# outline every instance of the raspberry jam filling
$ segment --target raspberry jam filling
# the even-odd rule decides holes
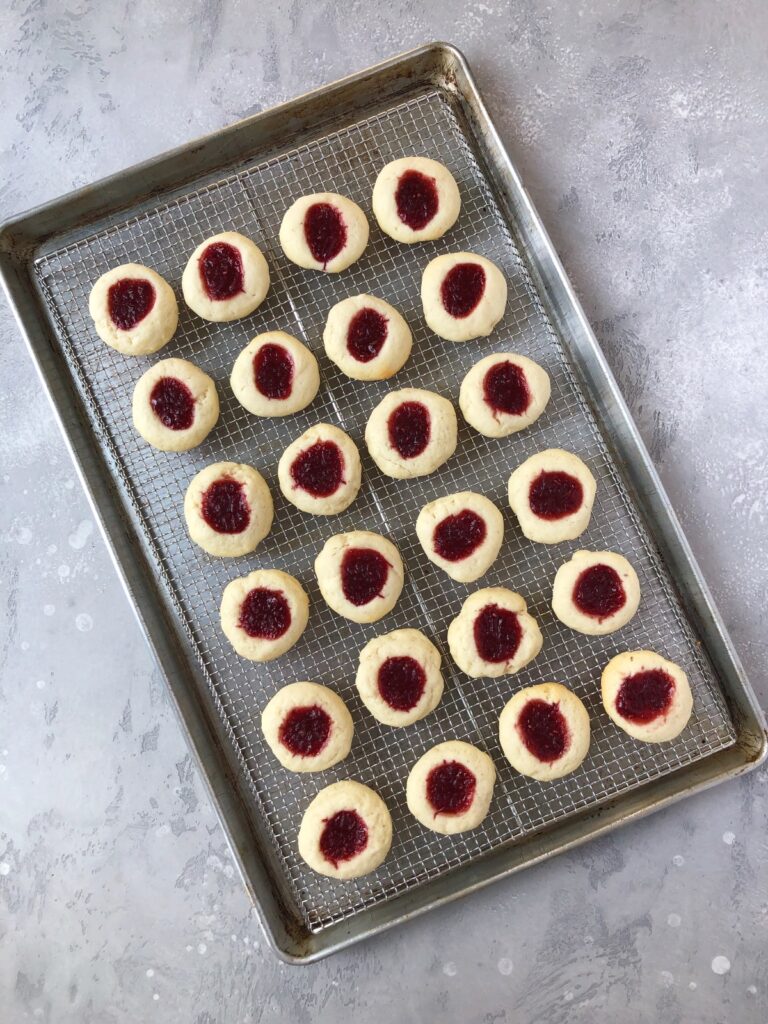
[[[492,663],[500,663],[512,659],[518,650],[523,634],[516,614],[505,608],[492,604],[484,607],[476,617],[473,629],[474,640],[478,653],[483,660]]]
[[[238,624],[250,637],[258,639],[276,640],[285,634],[291,623],[291,613],[288,601],[282,592],[266,588],[254,588],[246,596],[241,606]]]
[[[340,810],[326,820],[320,836],[319,845],[321,853],[336,868],[340,862],[348,861],[362,852],[368,844],[368,828],[362,817],[355,810]]]
[[[406,401],[395,408],[388,418],[388,433],[390,444],[403,459],[410,459],[419,456],[426,448],[429,442],[431,434],[431,419],[428,409],[423,403],[414,401]]]
[[[484,293],[486,281],[486,274],[484,268],[478,264],[470,263],[460,263],[448,271],[441,285],[441,297],[445,310],[452,316],[456,318],[464,318],[470,315],[478,305]]]
[[[672,703],[675,687],[674,679],[665,671],[658,669],[650,669],[638,672],[624,678],[617,695],[615,705],[618,713],[629,721],[639,724],[646,724],[665,714],[669,709]]]
[[[186,430],[192,426],[194,419],[195,400],[191,391],[185,383],[175,377],[161,377],[153,387],[149,399],[150,405],[154,413],[165,427],[172,430]]]
[[[510,361],[496,363],[488,370],[483,380],[483,392],[485,401],[495,412],[517,416],[523,415],[530,405],[532,397],[524,371],[519,365]]]
[[[372,548],[351,548],[344,554],[341,564],[341,583],[344,596],[353,605],[360,607],[381,596],[391,567],[382,554]]]
[[[306,210],[304,221],[304,233],[307,244],[314,259],[325,268],[343,249],[347,239],[347,229],[341,214],[336,207],[328,203],[315,203]]]
[[[439,206],[439,197],[435,180],[416,170],[407,170],[399,179],[395,193],[396,208],[401,221],[414,231],[422,230],[434,218]]]
[[[202,283],[207,296],[213,301],[222,301],[230,299],[244,291],[244,269],[240,251],[234,246],[219,240],[207,246],[199,258],[199,266]]]
[[[374,359],[380,352],[385,342],[388,331],[388,322],[386,317],[376,310],[368,307],[360,310],[351,318],[347,333],[347,348],[351,356],[360,362],[367,363]]]
[[[290,467],[290,475],[295,485],[317,498],[325,498],[333,495],[343,482],[344,460],[339,446],[334,441],[318,441],[299,454]]]
[[[529,504],[532,512],[540,518],[548,520],[558,520],[577,512],[583,501],[583,488],[581,482],[571,474],[561,471],[542,471],[531,483],[529,491]]]
[[[254,382],[257,389],[261,394],[270,399],[283,400],[289,397],[292,391],[292,387],[294,371],[294,361],[291,355],[283,346],[273,343],[266,343],[260,347],[253,360]]]
[[[379,668],[377,678],[378,691],[384,701],[394,710],[406,712],[417,706],[424,692],[426,684],[426,673],[417,660],[409,656],[388,657]]]
[[[577,578],[573,591],[573,601],[580,612],[602,621],[614,615],[623,608],[626,602],[626,594],[621,578],[614,568],[604,564],[598,564],[585,569]]]
[[[570,732],[565,718],[557,704],[552,704],[540,699],[532,699],[525,704],[517,720],[517,729],[527,750],[540,761],[550,764],[563,756],[570,744]]]
[[[465,509],[454,515],[448,516],[436,525],[433,535],[433,544],[435,552],[442,558],[451,562],[463,560],[473,553],[485,540],[487,532],[485,520],[472,510]]]
[[[313,757],[320,753],[327,744],[332,728],[332,720],[326,711],[318,705],[291,708],[279,728],[279,740],[294,756]]]
[[[427,798],[436,815],[439,814],[456,815],[465,813],[471,806],[476,790],[476,775],[459,761],[446,761],[431,770],[427,776],[426,787]]]
[[[124,278],[111,285],[108,290],[108,309],[111,320],[119,330],[130,330],[146,317],[155,304],[156,296],[155,289],[151,282],[145,279],[136,279]]]
[[[250,511],[243,484],[233,479],[223,478],[213,482],[203,494],[201,504],[201,515],[210,528],[221,534],[240,534],[250,523]]]

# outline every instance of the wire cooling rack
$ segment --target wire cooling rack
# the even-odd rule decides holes
[[[431,90],[269,161],[257,162],[156,207],[119,220],[38,260],[35,268],[71,372],[136,526],[142,531],[173,607],[179,637],[194,650],[307,927],[315,932],[558,820],[617,796],[734,743],[735,735],[711,667],[701,654],[662,563],[631,502],[516,244],[472,152],[471,142],[445,93]],[[252,317],[230,324],[205,323],[180,303],[180,326],[173,341],[153,360],[124,358],[98,341],[88,316],[88,293],[95,279],[112,265],[132,261],[148,264],[177,288],[189,254],[207,235],[230,229],[243,232],[263,247],[273,280],[268,299]],[[419,385],[457,402],[460,381],[475,360],[501,349],[526,354],[544,366],[552,378],[551,404],[533,428],[503,440],[486,439],[460,421],[457,453],[437,472],[422,480],[396,481],[383,477],[366,454],[363,439],[366,418],[390,388]],[[344,884],[314,875],[297,855],[296,836],[303,810],[320,788],[342,778],[356,778],[381,793],[393,814],[394,842],[386,863],[372,875]],[[565,779],[543,785],[514,773],[500,752],[497,717],[513,691],[549,679],[572,687],[590,710],[593,743],[582,767]],[[251,463],[265,475],[276,501],[274,530],[254,555],[236,560],[214,560],[189,541],[182,517],[187,483],[204,465],[223,459]],[[442,704],[425,720],[401,731],[381,726],[364,709],[353,686],[359,649],[372,637],[404,626],[419,626],[441,650],[446,686]],[[598,684],[604,663],[621,650],[648,647],[683,665],[693,686],[694,708],[690,724],[672,744],[639,745],[614,726],[601,708]],[[544,632],[544,650],[525,671],[502,680],[468,680],[453,665],[446,647],[446,628],[469,591],[494,584],[520,591]],[[346,699],[356,725],[352,753],[342,764],[318,775],[290,775],[273,758],[259,730],[260,711],[279,687],[302,678],[325,683]],[[575,542],[543,547],[524,540],[505,501],[508,473],[532,453],[561,446],[584,458],[599,482],[590,528]],[[405,781],[412,764],[433,744],[453,737],[488,750],[499,772],[491,810],[481,827],[456,837],[437,836],[416,823],[405,807]],[[406,565],[406,585],[395,611],[378,623],[357,626],[332,613],[320,596],[311,565],[329,535],[357,528],[379,531],[397,543]],[[278,567],[296,576],[310,595],[310,624],[296,648],[277,661],[261,666],[238,659],[220,630],[218,603],[227,582],[258,567]],[[131,426],[132,387],[151,361],[171,355],[190,359],[215,378],[221,401],[220,424],[199,448],[183,454],[162,453],[145,444]],[[490,339],[461,345],[440,341],[424,325],[419,298],[420,273],[434,255],[459,249],[481,253],[500,265],[510,286],[506,315]],[[369,211],[376,172],[388,161],[409,154],[424,154],[447,164],[459,183],[462,199],[461,219],[442,241],[401,246],[380,233]],[[599,639],[577,635],[558,622],[549,606],[555,570],[578,548],[619,551],[635,565],[643,591],[639,614],[617,634]],[[341,298],[361,292],[376,294],[400,308],[415,335],[412,359],[391,382],[364,384],[347,379],[324,355],[321,336],[327,311]],[[308,409],[287,419],[257,419],[238,405],[227,382],[235,357],[252,336],[267,329],[285,329],[305,341],[321,362],[320,395]],[[331,519],[306,516],[281,498],[275,469],[282,450],[310,426],[322,420],[338,424],[358,443],[363,459],[363,488],[352,508]],[[483,579],[468,587],[453,582],[424,556],[415,534],[416,515],[427,501],[466,488],[489,496],[505,514],[505,537],[500,556]],[[358,264],[337,277],[303,270],[288,262],[276,242],[281,217],[292,201],[302,193],[337,190],[358,202],[371,218],[371,242]]]

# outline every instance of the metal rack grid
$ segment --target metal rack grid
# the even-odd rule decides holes
[[[732,744],[736,738],[711,667],[704,658],[670,585],[668,574],[637,516],[514,240],[475,158],[459,117],[444,92],[430,90],[333,134],[110,225],[41,258],[35,268],[71,371],[135,524],[143,532],[174,608],[179,636],[195,653],[308,928],[317,931],[584,808],[592,807]],[[151,360],[124,358],[99,342],[87,314],[87,297],[95,278],[112,265],[132,261],[147,263],[177,287],[187,258],[201,239],[224,229],[240,230],[262,246],[271,268],[272,286],[264,305],[248,319],[228,324],[203,323],[180,302],[179,332],[157,359],[172,355],[191,359],[215,378],[221,401],[220,423],[201,447],[182,455],[157,452],[139,438],[131,424],[132,388]],[[438,472],[416,481],[386,479],[366,455],[362,432],[371,409],[392,387],[421,386],[457,401],[460,381],[475,360],[497,350],[518,351],[544,365],[552,379],[549,409],[531,429],[502,440],[483,438],[460,420],[458,452]],[[429,155],[449,166],[463,195],[460,220],[444,240],[407,247],[396,244],[372,225],[370,244],[358,264],[336,277],[304,271],[287,261],[276,240],[286,206],[299,194],[330,189],[354,198],[370,214],[370,192],[379,167],[410,152]],[[377,873],[342,884],[313,874],[298,857],[295,840],[303,809],[321,787],[348,776],[370,785],[382,795],[393,814],[394,840],[390,856]],[[496,730],[499,713],[513,691],[549,679],[572,686],[589,708],[593,732],[590,753],[578,772],[546,785],[516,775],[501,754]],[[265,475],[275,499],[275,527],[254,555],[235,560],[212,559],[189,541],[183,521],[183,496],[190,478],[205,465],[222,459],[252,463]],[[353,685],[358,651],[372,636],[413,624],[422,628],[441,650],[446,686],[443,702],[427,719],[402,731],[381,726],[363,709]],[[639,745],[614,726],[600,707],[599,682],[602,667],[618,651],[643,647],[657,650],[685,667],[692,685],[695,709],[689,726],[673,744]],[[469,591],[500,584],[521,592],[544,631],[544,650],[527,669],[507,679],[470,681],[457,670],[447,653],[446,628]],[[405,808],[404,785],[409,768],[431,745],[449,738],[462,738],[490,752],[499,772],[491,811],[480,828],[456,837],[437,836],[416,823]],[[264,744],[259,725],[260,711],[280,685],[309,678],[330,685],[348,702],[356,726],[352,753],[340,766],[318,775],[289,775]],[[536,450],[564,446],[586,460],[599,484],[590,527],[578,540],[553,547],[524,540],[505,501],[508,473]],[[325,606],[314,578],[312,562],[328,535],[357,528],[383,532],[398,545],[406,566],[406,587],[393,613],[366,627],[342,620]],[[276,662],[261,666],[238,659],[221,632],[218,617],[220,594],[231,578],[272,565],[295,575],[310,595],[310,623],[298,646]],[[424,327],[419,298],[420,275],[427,262],[443,251],[481,252],[502,267],[510,286],[506,315],[489,340],[460,345],[439,340]],[[557,567],[579,548],[616,550],[626,555],[637,569],[643,594],[640,612],[620,633],[599,639],[577,635],[558,622],[549,607],[551,583]],[[366,384],[348,380],[325,356],[322,345],[323,322],[333,302],[367,290],[399,307],[414,331],[413,357],[392,381]],[[227,382],[235,356],[255,333],[281,328],[301,337],[320,359],[321,391],[310,408],[285,420],[252,418],[236,401]],[[335,422],[353,436],[363,456],[363,489],[349,510],[327,520],[302,514],[280,496],[275,469],[280,452],[310,425],[323,421]],[[443,494],[465,489],[479,491],[495,501],[506,517],[501,555],[486,576],[470,587],[455,583],[425,558],[413,529],[420,507]]]

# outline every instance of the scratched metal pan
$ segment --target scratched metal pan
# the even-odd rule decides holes
[[[5,225],[0,236],[0,269],[5,287],[136,614],[162,669],[250,894],[275,951],[291,962],[306,963],[759,763],[765,753],[765,727],[750,687],[639,435],[534,208],[493,126],[463,57],[448,45],[420,48],[25,214]],[[361,446],[367,414],[391,385],[351,383],[325,358],[320,336],[327,311],[341,296],[371,291],[399,306],[414,330],[414,353],[395,384],[424,386],[457,401],[459,383],[472,362],[494,350],[528,354],[546,367],[553,381],[551,405],[532,429],[497,442],[460,425],[458,452],[439,472],[409,483],[385,479],[364,456],[364,486],[354,506],[333,520],[304,516],[283,500],[276,486],[276,458],[289,442],[318,420],[340,423]],[[265,305],[246,321],[216,325],[199,320],[182,304],[179,331],[163,354],[189,358],[215,377],[223,404],[219,425],[202,446],[182,455],[157,452],[139,440],[129,420],[132,386],[152,360],[124,358],[98,341],[86,312],[92,282],[110,266],[132,260],[153,266],[178,289],[183,265],[201,239],[223,229],[238,229],[256,240],[269,258],[273,284]],[[469,681],[454,668],[445,646],[446,628],[468,591],[427,562],[415,539],[414,521],[424,502],[458,489],[481,490],[506,511],[502,555],[482,583],[507,585],[523,594],[545,633],[543,653],[515,679]],[[462,193],[462,215],[442,241],[401,247],[374,227],[365,257],[343,275],[315,275],[288,263],[276,242],[280,219],[293,197],[327,189],[349,195],[369,213],[375,174],[388,160],[413,153],[433,156],[451,168]],[[297,855],[296,834],[302,811],[320,787],[345,776],[359,779],[381,792],[393,814],[395,841],[380,870],[355,882],[339,883],[313,875]],[[590,754],[580,769],[565,780],[542,785],[515,774],[502,757],[496,733],[498,713],[518,687],[552,678],[572,686],[589,707],[593,732]],[[221,459],[251,462],[265,474],[276,498],[276,526],[255,555],[234,562],[209,558],[187,540],[181,504],[188,481],[204,464]],[[447,688],[439,709],[406,730],[387,730],[362,709],[353,685],[358,650],[372,635],[406,625],[419,625],[442,649]],[[613,726],[599,705],[599,671],[615,652],[649,646],[685,666],[694,692],[694,715],[682,736],[667,745],[640,745]],[[322,776],[291,776],[267,751],[258,726],[261,709],[278,687],[296,679],[314,679],[334,687],[349,703],[357,731],[350,758]],[[312,572],[312,559],[328,535],[359,526],[384,532],[398,544],[407,566],[407,583],[398,606],[384,622],[365,627],[341,621],[323,604]],[[597,499],[590,527],[578,542],[551,547],[525,542],[505,504],[505,483],[511,469],[536,450],[561,446],[582,456],[598,479]],[[433,743],[456,736],[489,751],[499,771],[492,809],[481,827],[463,836],[440,837],[422,828],[405,808],[404,784],[410,766]],[[296,574],[311,596],[310,624],[300,643],[278,662],[263,667],[239,660],[220,632],[217,606],[228,580],[265,564]],[[438,252],[459,250],[481,252],[502,267],[510,286],[507,314],[490,340],[463,345],[441,342],[425,328],[418,298],[421,270]],[[577,547],[621,551],[636,566],[644,593],[638,616],[616,636],[578,637],[557,622],[548,605],[553,574]],[[323,385],[312,407],[286,420],[258,421],[236,403],[227,382],[234,357],[255,332],[283,328],[303,338],[319,357]]]

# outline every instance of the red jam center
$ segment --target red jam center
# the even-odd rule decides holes
[[[324,267],[342,251],[347,239],[347,229],[341,214],[336,207],[328,203],[316,203],[309,207],[305,215],[304,230],[306,242],[314,259]]]
[[[151,282],[145,279],[131,279],[127,278],[117,281],[108,288],[108,307],[110,318],[119,330],[130,330],[146,317],[155,304],[156,296],[155,289]]]
[[[422,230],[434,218],[439,206],[439,197],[435,180],[416,170],[408,170],[399,179],[395,193],[395,202],[400,220],[414,231]]]
[[[446,761],[431,770],[427,776],[426,789],[427,798],[436,815],[441,814],[456,815],[465,813],[471,806],[476,790],[476,776],[465,765],[457,761]]]
[[[456,318],[464,318],[470,315],[479,303],[485,290],[486,276],[484,268],[478,264],[470,263],[460,263],[449,270],[442,282],[441,289],[441,296],[444,307],[449,314]]]
[[[620,687],[615,704],[617,712],[623,717],[636,724],[646,724],[665,714],[671,705],[675,688],[674,679],[665,671],[658,669],[651,669],[638,672],[625,678]]]
[[[378,311],[371,308],[363,308],[354,315],[349,324],[347,335],[347,348],[351,356],[360,362],[367,363],[374,359],[380,352],[385,342],[388,331],[388,322],[386,317]]]
[[[379,667],[377,679],[378,691],[385,702],[395,710],[405,712],[412,710],[420,701],[426,685],[426,674],[423,668],[415,658],[407,656],[388,657]]]
[[[150,405],[154,413],[166,428],[173,430],[186,430],[192,426],[194,419],[195,400],[191,391],[184,382],[176,378],[170,377],[163,377],[153,386],[149,399]]]
[[[201,515],[210,528],[221,534],[239,534],[248,527],[250,520],[250,509],[246,498],[244,485],[236,480],[224,478],[213,482],[203,494],[201,504]]]
[[[238,624],[251,638],[276,640],[285,634],[291,623],[291,614],[288,602],[282,592],[266,588],[254,588],[246,596],[241,606]]]
[[[483,381],[483,390],[486,403],[496,412],[518,416],[524,414],[530,405],[532,398],[524,370],[517,364],[510,361],[496,363],[488,370]]]
[[[473,629],[475,645],[480,656],[484,661],[495,663],[505,662],[514,657],[522,639],[522,630],[516,614],[505,608],[492,604],[484,607],[476,617]]]
[[[598,564],[585,569],[577,579],[573,591],[573,601],[579,611],[601,621],[616,614],[626,604],[626,594],[620,576],[611,566]]]
[[[271,399],[282,400],[291,396],[294,370],[294,362],[290,353],[280,344],[268,343],[261,346],[254,358],[253,364],[255,385],[258,391],[266,397]]]
[[[431,433],[431,424],[429,411],[422,402],[406,401],[394,409],[388,420],[388,433],[390,444],[402,458],[409,459],[419,456],[426,448],[429,442]]]
[[[337,812],[325,821],[319,842],[320,849],[325,859],[337,867],[340,862],[348,861],[360,853],[366,848],[368,841],[368,828],[361,816],[355,810],[343,810]]]
[[[324,498],[334,494],[343,481],[344,460],[339,446],[334,441],[318,441],[297,456],[290,468],[291,477],[295,485],[317,498]]]
[[[279,740],[294,756],[313,757],[320,753],[327,743],[332,729],[332,720],[326,711],[318,705],[292,708],[282,721],[279,731]]]
[[[237,248],[225,242],[219,241],[208,245],[199,258],[199,266],[202,283],[207,296],[212,300],[221,301],[230,299],[244,291],[244,274],[241,254]]]
[[[351,548],[343,556],[341,566],[341,581],[343,594],[349,602],[358,607],[363,606],[381,595],[387,580],[390,566],[382,554],[372,548]]]
[[[570,474],[560,471],[542,471],[531,484],[529,491],[529,504],[532,512],[539,517],[548,520],[558,520],[577,512],[583,501],[583,488],[581,482]]]
[[[472,554],[485,540],[487,532],[485,520],[472,510],[467,509],[445,518],[436,526],[433,535],[433,544],[435,552],[442,558],[451,562],[460,561]]]
[[[570,744],[570,734],[566,720],[557,703],[552,704],[540,699],[532,699],[525,704],[517,720],[517,728],[527,750],[542,762],[551,763],[563,756]]]

